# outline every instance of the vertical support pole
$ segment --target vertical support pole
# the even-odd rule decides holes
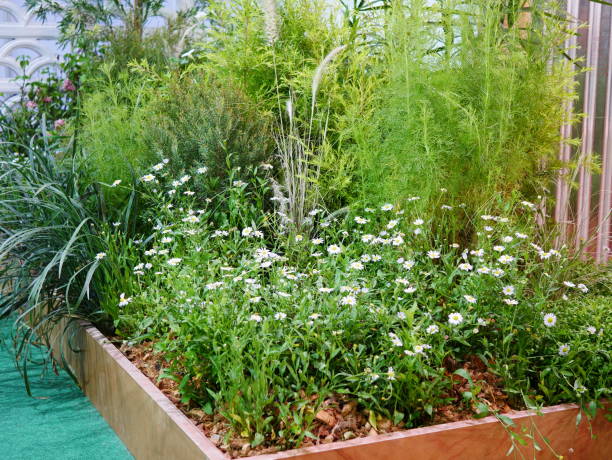
[[[600,263],[606,263],[610,257],[610,252],[612,199],[612,88],[612,15],[610,15],[610,33],[609,38],[607,79],[606,92],[606,103],[603,136],[602,167],[602,172],[600,190],[600,197],[598,217],[598,227],[596,251],[596,260]]]
[[[601,3],[591,2],[589,8],[589,25],[586,66],[590,69],[585,76],[584,101],[584,111],[585,115],[582,132],[582,145],[578,171],[579,183],[577,206],[575,245],[577,249],[584,245],[588,241],[590,227],[592,179],[589,167],[590,160],[593,150],[595,127],[596,103],[597,75],[601,18]]]
[[[569,174],[569,168],[562,168],[557,181],[554,219],[558,223],[560,233],[555,245],[559,247],[567,242],[568,234],[569,212],[570,187],[567,177]],[[574,107],[573,99],[566,102],[565,113],[565,118],[566,122],[561,126],[561,141],[559,155],[559,160],[564,164],[568,164],[571,159],[572,153],[572,146],[564,141],[572,138],[572,122]],[[567,15],[572,24],[571,29],[578,29],[578,23],[580,0],[567,0]],[[577,36],[573,34],[566,39],[565,48],[566,54],[571,58],[571,65],[573,69],[577,53]]]

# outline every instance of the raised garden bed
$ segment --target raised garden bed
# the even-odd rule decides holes
[[[62,334],[63,327],[57,326],[52,342],[56,355],[62,354],[66,364],[74,374],[85,393],[137,459],[174,458],[184,460],[205,458],[212,460],[229,458],[133,364],[95,327],[82,323],[74,333]],[[503,459],[511,446],[510,436],[494,416],[477,420],[468,420],[372,436],[247,458],[262,460],[290,458],[323,460],[340,459],[360,460],[413,458],[417,459],[472,458]],[[588,423],[584,420],[576,427],[576,417],[580,408],[572,403],[544,408],[541,416],[530,411],[513,412],[507,415],[516,423],[515,431],[533,434],[542,450],[538,452],[531,441],[520,448],[522,454],[529,458],[556,458],[551,450],[545,446],[544,437],[548,439],[555,452],[565,458],[597,460],[611,458],[612,452],[611,425],[600,411],[596,419]]]

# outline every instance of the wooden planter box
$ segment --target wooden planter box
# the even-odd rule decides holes
[[[190,460],[201,459],[217,460],[230,458],[219,449],[143,374],[94,327],[83,323],[74,334],[61,334],[59,325],[51,336],[55,354],[63,352],[66,363],[76,377],[84,392],[121,439],[136,459]],[[481,419],[443,424],[271,454],[247,457],[252,460],[292,459],[297,460],[379,460],[412,459],[416,460],[465,459],[501,459],[514,458],[515,454],[505,456],[512,442],[501,424],[493,416]],[[608,422],[601,412],[591,424],[592,431],[598,438],[592,439],[586,419],[576,428],[577,406],[572,403],[544,408],[542,417],[526,411],[509,414],[519,429],[525,427],[532,433],[536,424],[541,435],[535,436],[543,450],[537,453],[532,443],[520,449],[525,458],[555,458],[540,437],[548,438],[556,452],[565,459],[604,460],[612,459],[612,423]],[[72,348],[83,350],[75,354],[67,345],[69,335]]]

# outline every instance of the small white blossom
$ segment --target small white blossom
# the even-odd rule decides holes
[[[552,327],[556,325],[557,319],[556,315],[553,313],[547,313],[543,318],[544,325],[547,327]]]
[[[97,253],[95,257],[96,260],[101,260],[105,258],[107,254],[104,252],[99,252],[101,253]]]
[[[343,297],[340,299],[340,304],[343,305],[355,306],[357,302],[357,301],[356,297],[352,295],[348,295]]]
[[[342,252],[342,248],[340,246],[333,244],[329,246],[328,245],[327,251],[329,254],[334,255],[340,254]]]
[[[460,313],[456,312],[455,312],[448,315],[448,320],[449,324],[454,325],[458,325],[462,323],[463,321],[463,317]]]
[[[566,356],[568,355],[570,350],[570,346],[567,344],[561,344],[559,347],[558,354],[561,356]]]
[[[121,293],[119,299],[119,304],[117,304],[121,307],[127,306],[128,304],[132,302],[132,298],[131,297],[127,298],[125,297],[125,293]]]
[[[168,265],[175,266],[176,266],[183,260],[180,258],[172,258],[167,261]]]

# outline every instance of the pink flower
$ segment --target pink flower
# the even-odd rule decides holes
[[[65,120],[63,119],[59,119],[54,122],[54,127],[57,131],[58,130],[65,126]]]
[[[26,103],[26,108],[31,109],[35,109],[37,107],[37,103],[35,101],[29,100]]]
[[[67,91],[75,91],[76,89],[75,85],[73,83],[70,79],[66,78],[63,83],[62,86],[62,90]]]
[[[43,98],[43,102],[48,103],[52,102],[52,98],[53,97],[47,96]]]

